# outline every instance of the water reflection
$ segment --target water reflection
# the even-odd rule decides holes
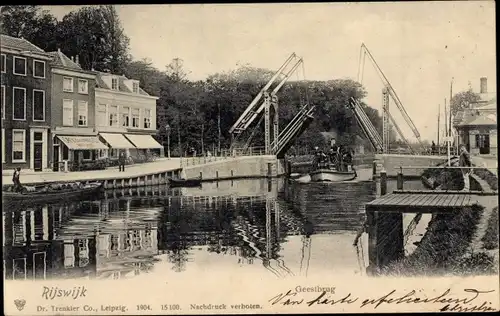
[[[359,274],[364,268],[352,244],[354,237],[364,220],[363,203],[373,199],[376,189],[373,183],[325,184],[293,184],[280,180],[270,181],[264,179],[233,181],[204,184],[202,188],[172,189],[162,186],[129,190],[108,191],[104,196],[93,200],[3,211],[4,255],[4,278],[17,280],[55,278],[83,278],[116,279],[136,276],[145,273],[164,273],[164,267],[173,272],[188,273],[194,269],[225,269],[229,275],[235,268],[256,269],[264,276],[284,277],[334,269],[346,269]]]

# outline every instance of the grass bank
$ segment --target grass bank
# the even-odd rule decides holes
[[[489,250],[499,249],[499,230],[498,207],[495,207],[493,210],[488,222],[485,234],[484,235],[481,240],[483,244],[484,249]]]

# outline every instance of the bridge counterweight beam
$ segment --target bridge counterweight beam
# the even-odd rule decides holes
[[[270,112],[271,98],[269,93],[265,91],[264,95],[265,117],[265,123],[264,121],[265,126],[264,130],[265,134],[265,151],[266,155],[270,155],[271,153],[271,149],[270,128]]]
[[[389,94],[387,88],[384,88],[382,92],[383,98],[383,153],[389,153],[390,147],[389,142],[390,144],[390,139],[389,106]]]
[[[279,124],[278,103],[278,97],[274,94],[272,95],[271,96],[271,103],[273,110],[273,135],[272,144],[273,142],[274,146],[272,149],[272,153],[275,154],[277,153],[278,147],[279,128],[278,124]]]

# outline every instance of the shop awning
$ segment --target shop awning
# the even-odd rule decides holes
[[[104,133],[99,133],[100,136],[109,144],[111,148],[120,149],[125,149],[134,148],[134,145],[127,140],[122,134]]]
[[[126,138],[133,144],[134,144],[136,148],[142,149],[146,149],[163,148],[163,146],[156,141],[151,135],[141,135],[129,134],[125,134]]]
[[[89,150],[108,149],[108,147],[101,142],[96,136],[56,136],[71,150]]]

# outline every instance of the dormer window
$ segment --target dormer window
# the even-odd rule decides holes
[[[112,78],[112,90],[118,90],[118,78]]]
[[[138,93],[139,91],[139,83],[137,82],[133,82],[133,93]]]

